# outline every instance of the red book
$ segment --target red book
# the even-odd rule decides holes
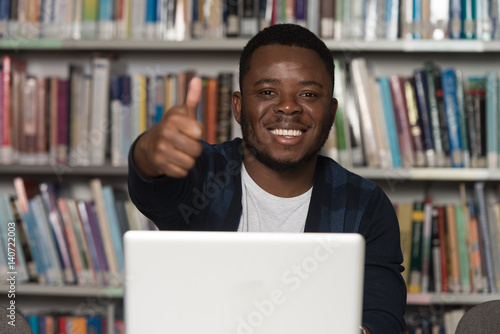
[[[65,79],[58,79],[57,92],[57,110],[58,120],[56,134],[57,132],[57,139],[56,162],[59,164],[65,164],[68,162],[69,128],[69,81]]]
[[[218,80],[215,78],[207,78],[207,89],[206,112],[206,134],[207,142],[211,144],[217,144],[217,126],[218,120],[217,116],[218,110]]]
[[[415,165],[414,156],[414,151],[415,151],[409,124],[408,113],[404,89],[404,80],[401,76],[393,75],[389,77],[389,79],[392,99],[394,107],[394,113],[400,147],[402,162],[404,167],[411,167]]]
[[[65,316],[59,316],[57,319],[57,334],[68,334],[67,329],[67,317]]]

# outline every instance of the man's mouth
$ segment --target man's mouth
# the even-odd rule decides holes
[[[286,138],[290,138],[302,136],[301,135],[305,132],[301,130],[291,129],[272,129],[270,132],[274,135],[280,136],[284,136]]]

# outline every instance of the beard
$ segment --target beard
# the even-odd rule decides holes
[[[330,113],[328,118],[321,127],[320,135],[316,143],[308,151],[304,156],[297,160],[287,159],[276,159],[266,152],[253,144],[251,138],[255,138],[255,134],[246,116],[246,114],[242,109],[241,116],[241,126],[243,141],[248,152],[256,159],[267,167],[275,171],[282,173],[288,173],[296,171],[300,169],[316,157],[319,152],[328,138],[331,126],[333,123],[332,115]],[[284,116],[278,116],[274,122],[279,122],[286,117]],[[300,123],[299,119],[294,123]]]

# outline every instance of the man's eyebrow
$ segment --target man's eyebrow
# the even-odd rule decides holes
[[[323,85],[320,83],[313,80],[307,80],[305,81],[300,81],[299,84],[302,85],[306,86],[308,85],[312,85],[317,86],[321,88],[323,88]]]
[[[274,84],[282,82],[280,81],[282,80],[271,78],[265,78],[255,82],[253,86],[257,86],[261,84]],[[299,84],[305,86],[312,85],[317,86],[321,88],[323,88],[323,85],[320,83],[316,81],[312,80],[303,80],[305,81],[300,81]]]
[[[257,86],[261,84],[279,83],[282,81],[278,79],[269,78],[265,78],[260,80],[259,80],[254,83],[253,86]]]

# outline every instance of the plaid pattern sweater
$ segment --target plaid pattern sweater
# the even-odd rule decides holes
[[[392,204],[386,195],[376,184],[348,171],[331,159],[319,155],[317,162],[314,185],[306,221],[305,232],[331,232],[360,233],[365,237],[366,245],[363,314],[363,323],[374,334],[401,333],[405,331],[404,313],[406,302],[406,287],[401,273],[404,269],[401,265],[403,259],[400,247],[400,237],[398,221]],[[241,167],[243,154],[242,142],[240,138],[218,145],[209,145],[203,141],[203,152],[186,178],[176,179],[165,176],[153,179],[143,179],[136,169],[130,153],[128,183],[130,197],[139,210],[156,224],[160,230],[237,231],[242,211]]]

